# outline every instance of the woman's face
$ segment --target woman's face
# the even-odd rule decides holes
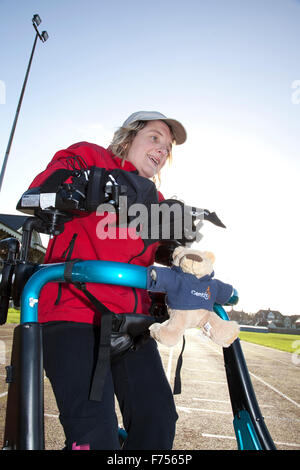
[[[136,168],[138,171],[139,175],[147,178],[151,178],[161,170],[170,154],[172,147],[172,140],[173,140],[171,132],[167,124],[162,121],[157,120],[155,121],[149,121],[144,128],[137,133],[131,145],[126,159],[131,162]]]

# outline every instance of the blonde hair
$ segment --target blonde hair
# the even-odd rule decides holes
[[[126,127],[120,127],[114,134],[111,142],[108,148],[114,155],[122,159],[122,166],[125,162],[127,160],[127,156],[131,145],[137,133],[145,127],[149,121],[136,121],[131,123]],[[160,176],[159,172],[158,174],[152,178],[155,184],[157,185],[156,176],[160,185]],[[172,156],[170,151],[168,158],[170,164],[171,162]],[[172,129],[170,128],[172,135],[173,137]]]

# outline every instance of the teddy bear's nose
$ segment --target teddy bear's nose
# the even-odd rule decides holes
[[[194,261],[201,262],[203,261],[202,257],[198,255],[194,254],[189,254],[185,256],[187,257],[186,258]]]

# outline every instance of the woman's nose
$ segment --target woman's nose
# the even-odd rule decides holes
[[[157,150],[160,155],[163,156],[168,156],[169,152],[168,148],[165,146],[160,146]]]

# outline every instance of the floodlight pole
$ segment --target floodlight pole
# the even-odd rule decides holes
[[[3,181],[7,163],[12,143],[20,111],[27,82],[31,66],[32,61],[36,46],[37,41],[38,37],[43,43],[48,39],[48,35],[46,31],[43,31],[41,35],[37,28],[41,21],[38,15],[34,15],[32,20],[34,29],[35,29],[36,33],[31,53],[28,65],[21,92],[16,112],[9,139],[4,159],[1,171],[0,178],[0,192],[1,190]]]

